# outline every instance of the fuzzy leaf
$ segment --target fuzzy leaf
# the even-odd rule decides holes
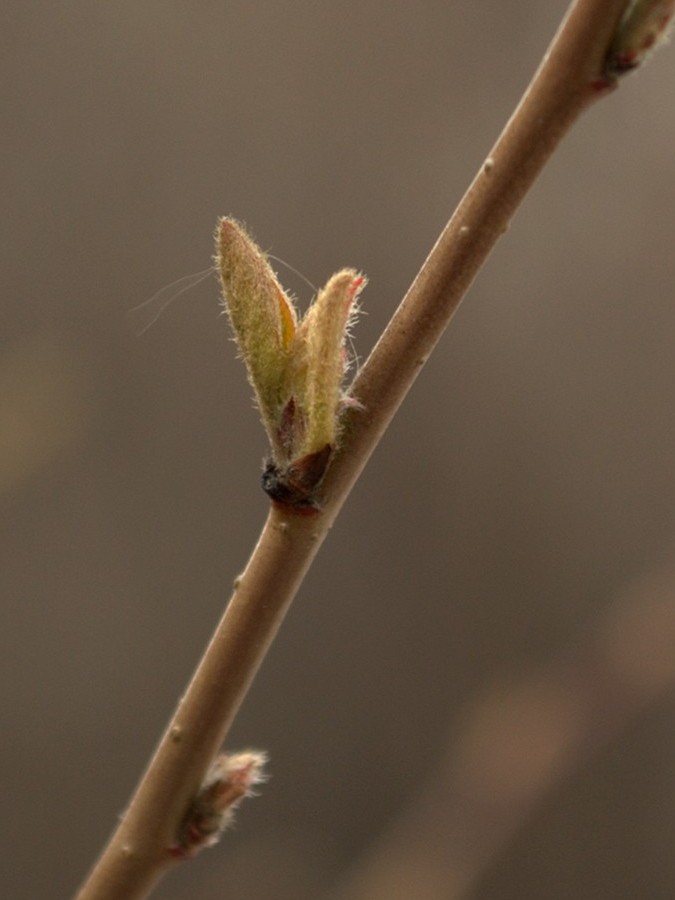
[[[315,453],[326,445],[335,446],[342,381],[346,367],[345,339],[350,321],[354,315],[356,298],[366,282],[365,278],[349,268],[334,274],[311,306],[298,329],[293,355],[302,361],[302,380],[294,377],[306,419],[306,432],[302,454]]]
[[[283,409],[288,400],[288,361],[297,326],[297,317],[294,306],[283,290],[265,255],[249,236],[241,225],[230,217],[219,220],[216,236],[216,263],[220,276],[223,294],[223,303],[227,311],[241,355],[246,363],[249,379],[254,389],[258,405],[275,453],[281,452],[276,435],[278,423]]]

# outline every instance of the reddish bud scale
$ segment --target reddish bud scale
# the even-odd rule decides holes
[[[296,460],[283,470],[279,469],[273,462],[268,462],[262,476],[263,489],[273,501],[283,506],[291,507],[297,510],[316,511],[315,491],[326,471],[332,452],[332,447],[327,443],[322,449]]]

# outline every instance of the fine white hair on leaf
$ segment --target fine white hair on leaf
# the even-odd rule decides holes
[[[139,305],[128,311],[127,317],[131,327],[136,336],[140,336],[152,326],[164,311],[176,298],[195,287],[216,271],[215,266],[211,266],[199,272],[184,276],[164,286],[149,298]]]
[[[289,271],[296,275],[299,278],[312,290],[313,294],[317,294],[318,290],[314,284],[300,271],[281,258],[270,253],[266,254],[268,258],[277,262],[283,266]]]

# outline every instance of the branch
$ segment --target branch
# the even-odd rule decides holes
[[[320,487],[322,507],[318,512],[299,511],[273,502],[264,529],[207,650],[158,747],[117,830],[77,896],[77,900],[141,900],[175,859],[170,852],[181,822],[225,736],[305,574],[357,478],[485,260],[558,143],[588,104],[610,92],[615,79],[607,64],[609,48],[615,45],[618,24],[627,6],[626,0],[576,0],[524,97],[350,390],[364,409],[349,411],[343,442]]]

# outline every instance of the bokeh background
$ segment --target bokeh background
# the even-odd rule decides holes
[[[209,265],[216,216],[229,213],[246,222],[260,243],[318,285],[343,264],[358,267],[370,277],[354,342],[365,357],[516,102],[567,6],[565,1],[324,2],[129,0],[108,3],[7,0],[0,18],[2,131],[0,462],[2,503],[2,893],[16,900],[71,897],[117,819],[242,569],[267,512],[258,480],[266,443],[210,279],[179,300],[139,339],[126,314],[165,284]],[[218,847],[169,874],[156,898],[275,900],[616,898],[675,897],[675,576],[672,564],[675,529],[675,251],[675,52],[670,47],[581,121],[532,191],[404,405],[328,539],[236,723],[228,745],[269,751],[271,779]],[[281,278],[306,304],[312,291],[279,265]]]

